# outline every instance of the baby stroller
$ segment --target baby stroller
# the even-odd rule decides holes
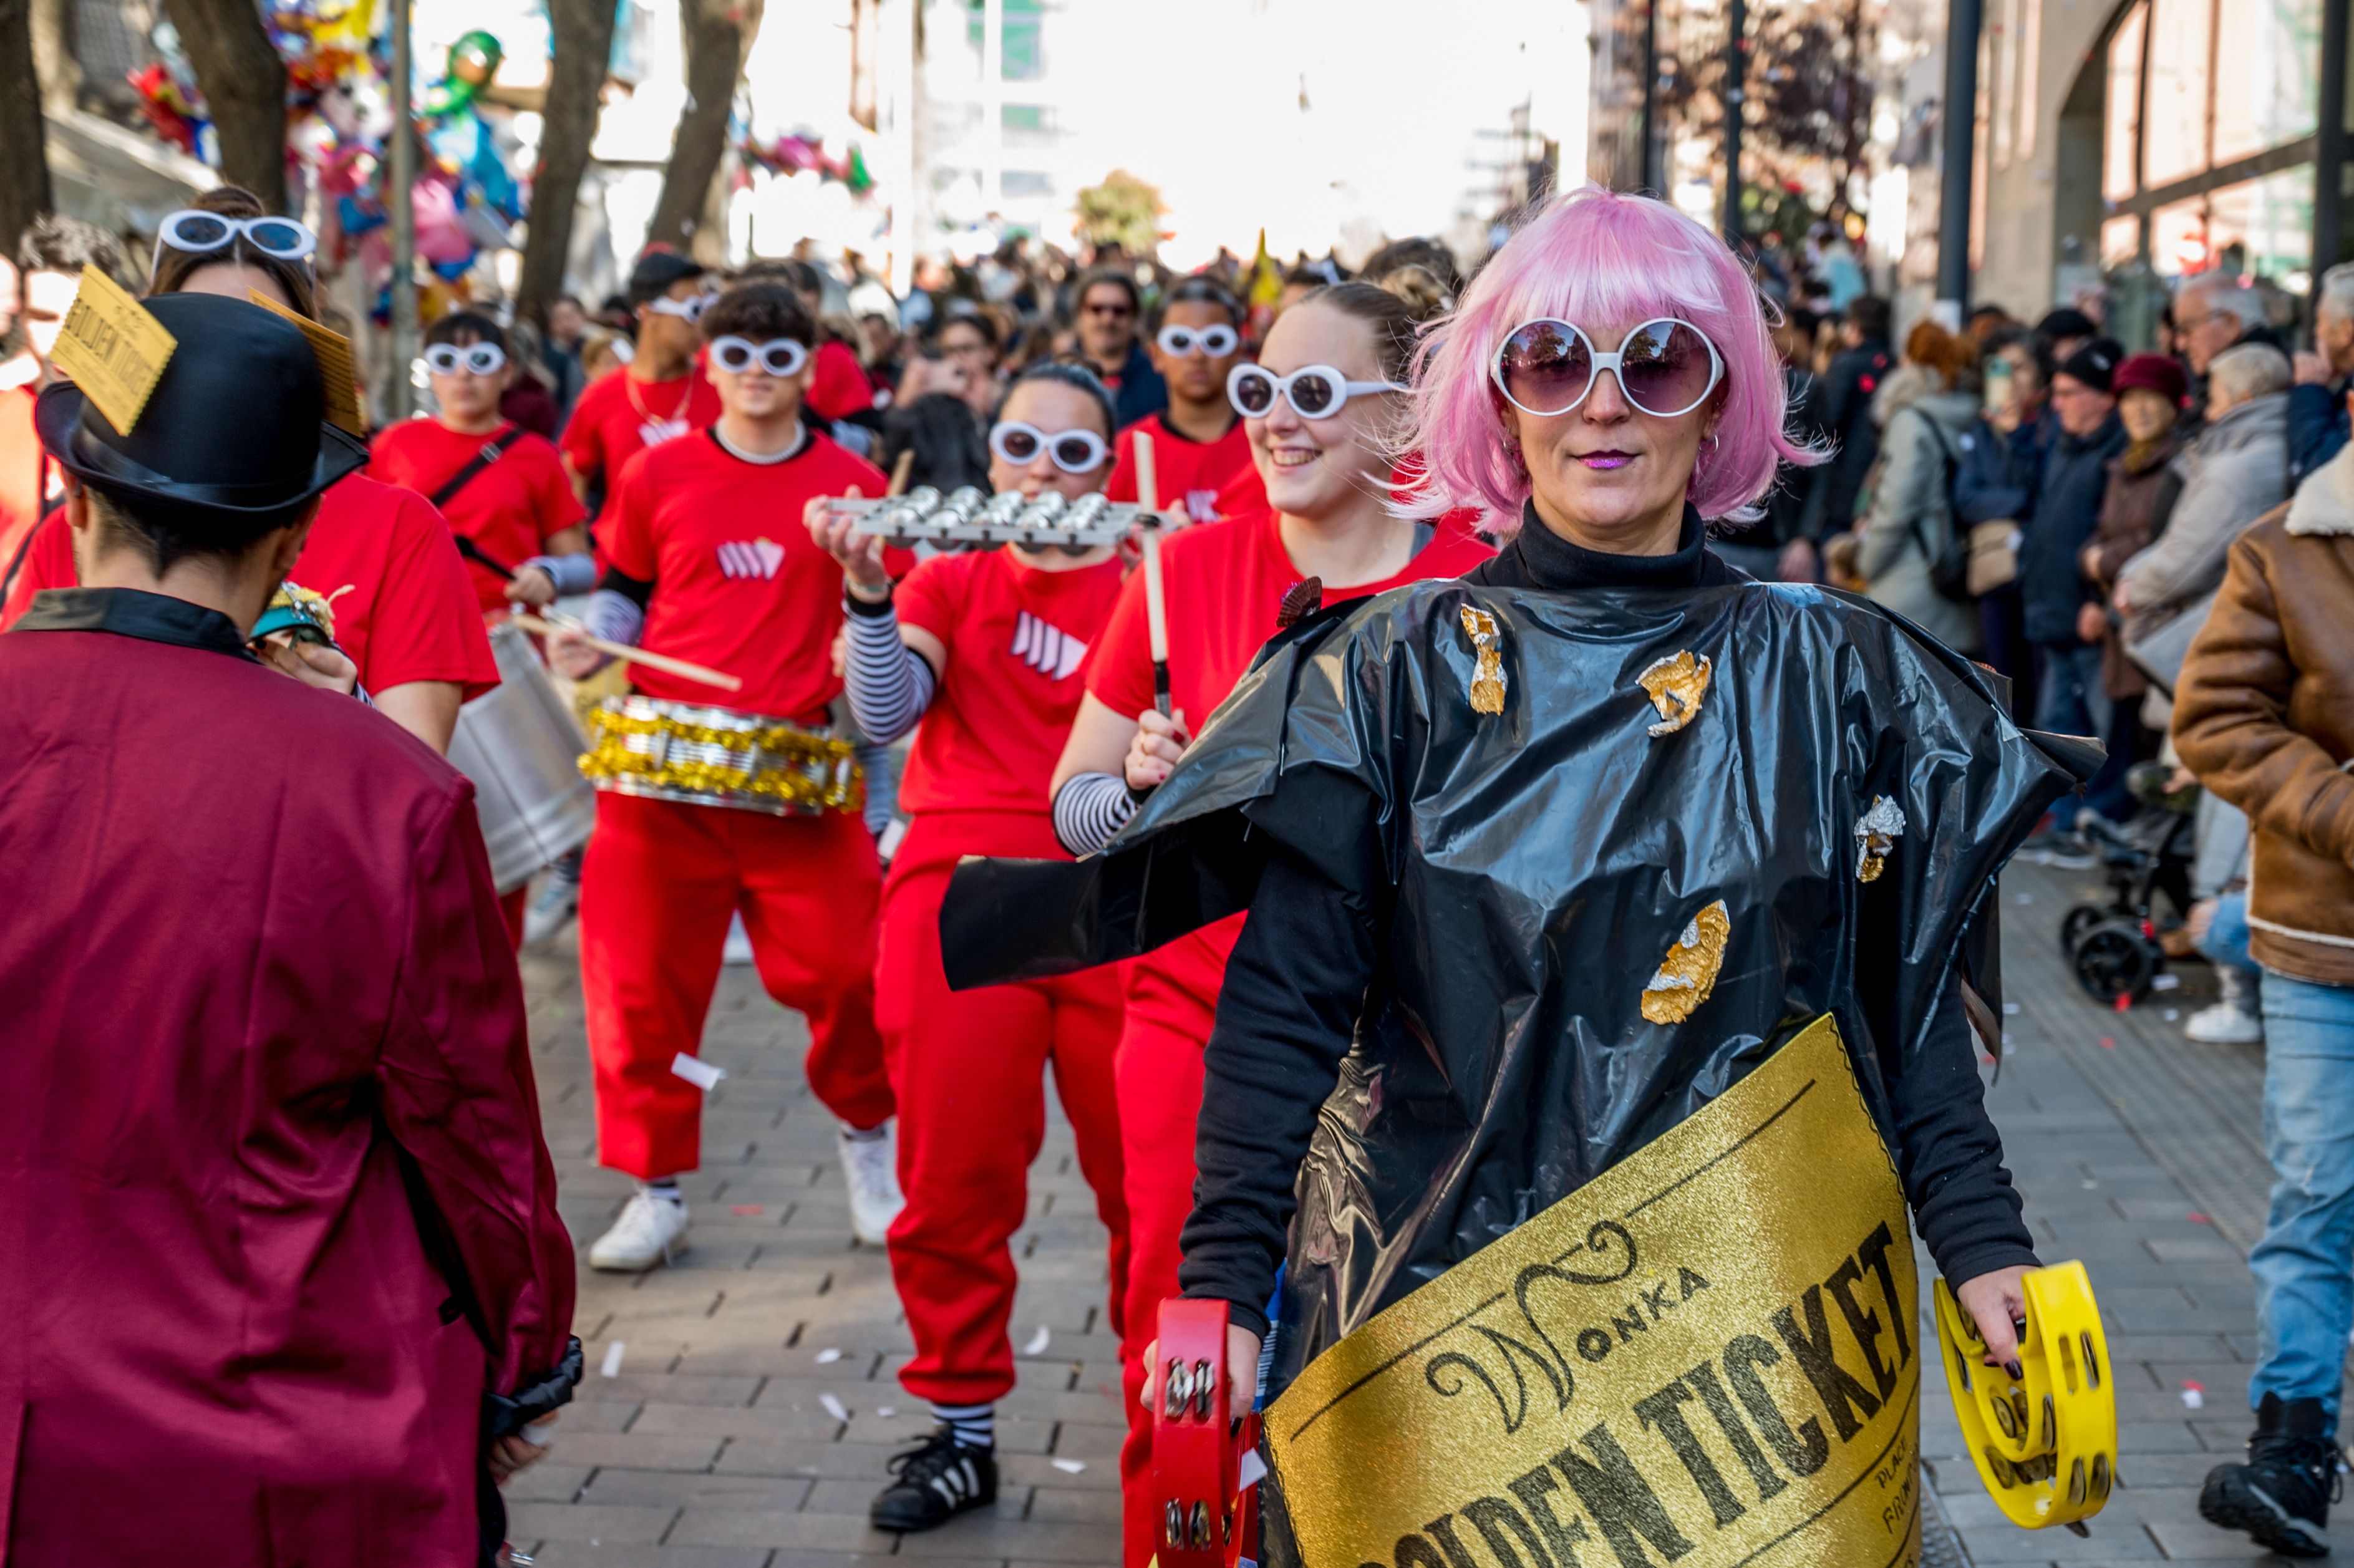
[[[2122,826],[2089,811],[2079,817],[2077,828],[2101,863],[2111,890],[2107,904],[2076,904],[2063,917],[2060,936],[2077,982],[2093,999],[2114,1006],[2120,997],[2141,1001],[2166,963],[2154,911],[2154,895],[2163,892],[2179,919],[2187,916],[2190,903],[2190,873],[2194,845],[2193,814],[2199,793],[2196,788],[2169,792],[2164,788],[2171,769],[2158,762],[2144,762],[2128,770],[2128,788],[2143,807]]]

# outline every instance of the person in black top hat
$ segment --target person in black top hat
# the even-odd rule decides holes
[[[198,1539],[221,1562],[489,1563],[504,1537],[496,1482],[543,1450],[524,1430],[552,1416],[578,1376],[573,1261],[538,1118],[521,991],[467,781],[426,744],[358,702],[270,673],[249,643],[327,487],[365,462],[365,450],[323,420],[322,374],[302,332],[249,302],[179,293],[143,305],[176,343],[127,432],[69,383],[45,387],[35,408],[39,438],[69,477],[66,505],[82,587],[46,590],[0,642],[0,854],[12,884],[0,978],[8,1046],[0,1060],[0,1533],[14,1565],[165,1561]]]

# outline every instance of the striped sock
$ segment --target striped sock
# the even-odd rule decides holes
[[[994,1441],[994,1403],[966,1405],[951,1405],[934,1403],[931,1407],[936,1421],[949,1429],[960,1445],[975,1449],[992,1449]]]

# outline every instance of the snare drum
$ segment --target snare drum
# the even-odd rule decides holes
[[[595,824],[595,796],[576,766],[583,744],[579,730],[521,629],[504,621],[488,631],[502,683],[461,706],[448,758],[474,782],[479,818],[498,889],[503,895],[525,885],[535,873],[586,842]]]
[[[864,807],[864,781],[852,744],[820,729],[717,706],[695,705],[633,695],[609,698],[589,715],[593,735],[589,750],[579,758],[578,769],[600,789],[671,801],[747,810],[775,815],[814,815],[828,810],[856,813]]]

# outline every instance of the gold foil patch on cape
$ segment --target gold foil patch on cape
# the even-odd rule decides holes
[[[1638,1562],[1691,1568],[1912,1568],[1921,1554],[1917,1395],[1925,1357],[1903,1193],[1835,1027],[1820,1018],[1713,1099],[1587,1183],[1362,1323],[1312,1361],[1265,1414],[1268,1457],[1305,1568],[1439,1568],[1445,1564],[1605,1568]]]
[[[1718,900],[1706,906],[1689,922],[1679,942],[1671,948],[1642,993],[1640,1007],[1643,1017],[1655,1024],[1682,1023],[1710,996],[1720,969],[1730,933],[1729,911],[1723,900]]]
[[[1887,854],[1893,852],[1895,839],[1903,833],[1906,825],[1903,811],[1893,800],[1875,795],[1870,809],[1860,818],[1853,832],[1858,844],[1857,879],[1866,885],[1878,879],[1884,870]]]
[[[1638,675],[1637,683],[1647,692],[1663,721],[1649,726],[1649,735],[1657,738],[1684,728],[1697,715],[1710,682],[1712,664],[1708,657],[1685,651],[1653,662]]]
[[[1460,610],[1461,622],[1476,651],[1476,664],[1470,692],[1471,706],[1475,712],[1487,715],[1501,715],[1507,683],[1500,663],[1500,633],[1494,617],[1487,611],[1467,604]]]

